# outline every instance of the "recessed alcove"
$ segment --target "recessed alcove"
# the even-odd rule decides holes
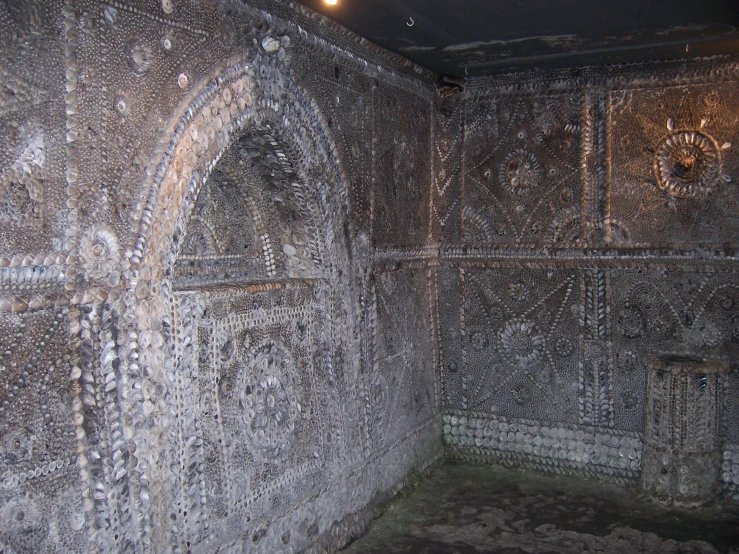
[[[201,553],[226,552],[334,552],[378,548],[376,529],[395,526],[399,547],[538,549],[546,537],[606,551],[615,540],[632,551],[704,547],[684,541],[716,538],[715,549],[730,550],[739,490],[739,280],[739,135],[735,11],[713,2],[670,9],[668,23],[650,13],[637,33],[622,19],[606,41],[582,33],[583,20],[604,21],[589,3],[570,33],[566,17],[538,15],[530,23],[560,26],[530,35],[521,26],[478,37],[492,22],[458,27],[464,9],[490,15],[490,3],[461,6],[387,0],[329,6],[273,0],[31,0],[0,5],[0,552]],[[458,540],[415,544],[412,505],[437,496],[454,516],[433,524]],[[463,534],[489,525],[485,541],[464,542]],[[582,503],[593,510],[546,518]],[[653,525],[639,526],[630,510],[640,510]],[[645,3],[628,1],[623,13],[639,13]],[[380,20],[399,41],[375,34]],[[654,506],[633,498],[639,490],[654,498]],[[674,504],[702,504],[691,513]],[[515,516],[497,512],[508,501]],[[498,15],[516,18],[507,6]]]

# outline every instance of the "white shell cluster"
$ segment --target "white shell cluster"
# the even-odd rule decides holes
[[[524,461],[543,468],[554,465],[557,472],[568,473],[583,471],[622,478],[634,478],[639,471],[643,446],[638,434],[588,427],[545,425],[538,422],[523,420],[512,420],[502,417],[478,417],[482,414],[458,415],[444,415],[444,439],[447,444],[458,446],[464,452],[470,450],[477,455],[495,457],[494,451],[515,453]]]

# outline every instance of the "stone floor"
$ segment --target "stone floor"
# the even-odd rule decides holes
[[[640,498],[629,491],[607,483],[541,475],[491,466],[457,465],[449,463],[439,466],[380,510],[368,533],[344,549],[345,554],[385,554],[408,553],[418,554],[537,553],[707,553],[739,553],[739,509],[735,506],[718,505],[700,510],[667,509]]]

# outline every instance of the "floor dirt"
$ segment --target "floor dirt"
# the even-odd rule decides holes
[[[367,534],[341,551],[346,554],[469,554],[492,553],[510,554],[633,553],[724,553],[739,554],[739,507],[732,505],[718,504],[704,508],[690,510],[664,507],[636,495],[633,491],[601,481],[549,476],[492,466],[447,463],[437,467],[411,487],[380,509]]]

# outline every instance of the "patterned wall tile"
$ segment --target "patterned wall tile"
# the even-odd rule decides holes
[[[662,353],[696,356],[702,358],[721,358],[732,364],[739,353],[739,284],[734,273],[705,273],[690,271],[614,271],[611,276],[612,301],[610,313],[613,347],[615,422],[618,428],[642,431],[646,374],[645,361],[649,355]],[[736,442],[737,432],[736,418],[727,417],[727,440]],[[727,403],[727,416],[735,412]]]
[[[670,247],[688,248],[703,244],[739,244],[739,195],[736,184],[739,166],[736,148],[739,130],[739,120],[734,107],[739,99],[739,86],[734,82],[721,83],[651,89],[623,89],[610,92],[607,117],[610,179],[608,190],[607,236],[611,243],[625,246]]]
[[[430,232],[433,240],[453,244],[458,243],[461,223],[462,204],[461,200],[462,144],[461,139],[464,120],[465,103],[461,94],[443,90],[436,102],[434,118],[434,149]]]
[[[0,373],[5,381],[0,409],[0,543],[7,552],[38,552],[66,548],[70,551],[82,551],[88,548],[88,527],[94,519],[92,507],[109,507],[107,496],[101,501],[93,498],[91,487],[98,480],[104,479],[106,466],[110,461],[110,440],[105,441],[107,432],[100,424],[103,394],[100,368],[95,359],[100,353],[99,326],[95,320],[66,310],[48,310],[31,314],[7,315],[0,318]],[[97,458],[91,457],[90,452],[97,452]],[[70,343],[70,329],[74,338]]]
[[[193,438],[178,444],[180,495],[180,517],[184,539],[194,544],[208,540],[208,521],[237,517],[245,523],[250,535],[269,525],[270,518],[285,516],[303,498],[316,494],[326,483],[326,467],[331,467],[343,447],[335,410],[340,404],[330,361],[329,346],[322,342],[320,329],[327,323],[316,301],[320,293],[310,286],[273,293],[222,295],[206,301],[187,294],[178,300],[182,322],[198,315],[198,322],[181,330],[191,333],[193,347],[182,357],[183,382],[177,394],[197,400],[178,423],[184,435]],[[231,531],[242,535],[244,527],[237,527]]]
[[[374,425],[377,434],[374,440],[387,447],[438,414],[438,384],[434,365],[430,307],[428,294],[429,278],[426,271],[403,270],[378,273],[375,277],[376,324],[375,335],[375,358],[376,364],[370,386],[370,393],[373,404]]]
[[[322,111],[327,117],[327,125],[339,149],[340,159],[350,180],[349,184],[351,197],[352,222],[358,232],[369,234],[371,194],[373,170],[373,152],[371,147],[374,135],[374,127],[372,91],[375,86],[375,80],[337,61],[333,64],[326,64],[318,70],[306,75],[306,81],[311,84],[311,88]]]
[[[583,194],[579,168],[581,124],[581,96],[576,94],[537,97],[515,96],[483,97],[468,100],[464,128],[463,241],[467,244],[518,246],[578,245],[582,239],[581,201]]]
[[[373,146],[375,153],[376,167],[374,193],[373,238],[376,245],[417,245],[425,243],[428,237],[429,199],[431,180],[431,146],[432,102],[407,93],[398,88],[379,83],[374,92],[374,106],[375,132]]]
[[[462,344],[463,350],[462,383],[459,401],[463,409],[486,411],[508,417],[523,417],[547,421],[572,422],[577,421],[578,375],[580,352],[580,288],[582,277],[578,271],[500,269],[496,271],[468,270],[464,271]]]
[[[439,336],[441,356],[441,373],[443,378],[442,395],[442,402],[444,406],[456,406],[459,402],[461,391],[461,375],[460,371],[462,367],[461,303],[460,272],[459,268],[440,268],[438,274],[438,292]]]
[[[58,30],[62,8],[62,1],[40,1],[4,4],[0,10],[0,126],[3,130],[3,139],[0,143],[0,255],[8,256],[61,250],[63,241],[55,240],[55,231],[64,227],[67,208],[67,183],[65,177],[65,94],[63,74],[64,60],[64,41]]]

